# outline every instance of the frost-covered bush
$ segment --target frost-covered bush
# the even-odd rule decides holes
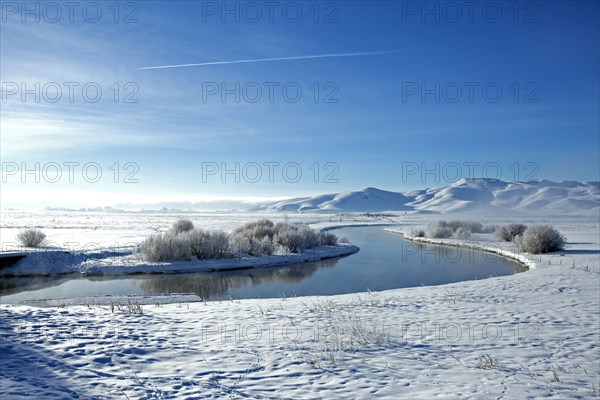
[[[457,239],[469,239],[472,233],[489,233],[494,232],[495,228],[494,226],[484,226],[482,223],[474,221],[454,220],[448,222],[441,220],[434,223],[429,224],[427,228],[427,236],[434,238],[449,238],[453,237]],[[413,230],[413,236],[415,236]]]
[[[261,255],[271,255],[275,252],[275,247],[272,240],[267,236],[265,236],[261,241],[257,243],[258,245],[258,251],[259,251]]]
[[[412,236],[415,237],[425,237],[425,233],[426,234],[424,230],[413,229],[412,232]]]
[[[464,222],[462,221],[457,220],[453,220],[448,222],[444,221],[440,221],[441,225],[444,226],[450,227],[452,230],[452,231],[456,231],[459,227],[463,226]]]
[[[229,236],[225,233],[221,231],[206,231],[199,229],[195,229],[185,232],[175,233],[171,231],[163,234],[155,234],[144,240],[140,246],[140,254],[144,260],[159,262],[189,260],[193,257],[203,260],[225,258],[231,256],[229,242]]]
[[[549,225],[535,225],[527,228],[522,236],[517,237],[516,242],[520,250],[533,254],[553,252],[564,249],[566,242],[566,237],[553,227]]]
[[[230,235],[229,242],[231,251],[235,254],[239,253],[243,253],[252,255],[252,250],[253,248],[251,239],[249,238],[241,232],[234,232]]]
[[[16,237],[20,245],[27,247],[38,247],[43,246],[46,242],[46,235],[42,231],[35,229],[26,229],[19,232]]]
[[[274,249],[273,238],[276,232],[274,223],[266,218],[260,220],[248,223],[234,230],[230,237],[230,249],[235,253],[244,253],[254,256],[269,255],[273,254]]]
[[[244,253],[256,256],[267,254],[272,254],[276,251],[280,253],[292,252],[296,253],[304,251],[306,249],[321,245],[323,240],[325,240],[329,243],[337,244],[337,237],[331,234],[322,240],[322,233],[314,230],[304,224],[294,225],[287,222],[280,222],[276,224],[266,218],[261,220],[248,223],[234,230],[230,238],[231,247],[234,252]]]
[[[282,254],[290,252],[298,253],[310,248],[322,245],[337,245],[339,239],[334,234],[315,231],[305,224],[293,225],[286,222],[275,224],[269,220],[264,219],[246,224],[236,229],[229,235],[221,231],[208,231],[197,229],[186,230],[191,224],[183,223],[180,219],[167,233],[149,236],[140,246],[140,251],[142,258],[148,261],[168,261],[189,260],[192,256],[202,260],[230,257],[236,254],[246,254],[254,256],[270,255],[276,252]]]
[[[190,242],[191,254],[201,260],[208,259],[216,259],[230,257],[231,255],[229,241],[229,236],[225,233],[221,231],[206,231],[199,229],[195,229],[190,232],[184,233],[188,238]]]
[[[320,245],[325,246],[334,246],[338,244],[338,237],[334,234],[329,232],[321,231],[320,234]]]
[[[299,231],[297,227],[289,225],[280,229],[275,235],[273,240],[274,244],[284,249],[288,252],[295,253],[300,253],[306,249],[306,242],[305,238]]]
[[[273,241],[267,236],[265,236],[259,240],[250,238],[242,233],[238,232],[232,234],[229,238],[230,251],[235,254],[248,254],[254,256],[271,255],[274,251]]]
[[[448,238],[452,237],[453,233],[452,228],[448,226],[448,224],[444,221],[438,221],[427,226],[427,236],[431,238]]]
[[[481,233],[495,233],[498,228],[498,226],[494,224],[488,224],[490,225],[485,225]]]
[[[526,225],[517,223],[513,223],[497,228],[496,233],[498,238],[504,241],[512,241],[518,236],[522,235],[528,227]]]
[[[479,222],[473,221],[454,220],[447,223],[448,226],[455,232],[461,227],[471,233],[481,233],[492,232],[486,228],[483,224]]]
[[[311,248],[316,247],[320,245],[320,238],[316,231],[307,225],[303,224],[298,227],[298,233],[302,236],[304,240],[304,244],[305,248]]]
[[[457,239],[465,240],[470,238],[471,236],[471,232],[466,228],[462,226],[459,226],[454,233],[454,237]]]
[[[190,248],[191,254],[200,259],[206,259],[211,257],[205,257],[211,252],[209,251],[210,245],[210,239],[209,232],[199,229],[194,229],[191,231],[182,234],[186,235],[189,240],[190,244]]]
[[[222,231],[213,231],[209,233],[210,245],[210,252],[211,258],[216,258],[216,259],[228,257],[232,254],[230,253],[229,240],[229,235]]]
[[[189,220],[185,219],[181,219],[175,222],[174,222],[171,228],[171,231],[176,234],[184,232],[188,232],[193,231],[194,227],[193,223]]]
[[[253,222],[247,223],[233,231],[234,234],[240,233],[249,238],[250,239],[262,240],[263,237],[267,236],[271,239],[273,237],[275,232],[274,227],[274,223],[267,219],[263,219]]]
[[[169,232],[162,234],[153,234],[142,242],[140,246],[140,253],[143,259],[147,261],[158,262],[175,261],[190,260],[192,255],[190,241],[188,234],[184,233],[176,234]]]
[[[466,228],[471,233],[484,233],[487,231],[486,230],[483,224],[479,222],[470,221],[466,221],[466,227],[464,224],[463,227]]]

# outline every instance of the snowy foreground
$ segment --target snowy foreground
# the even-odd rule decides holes
[[[185,399],[224,398],[276,399],[441,398],[597,398],[600,393],[600,226],[597,218],[511,218],[488,220],[481,216],[481,222],[541,222],[554,224],[568,239],[568,248],[561,254],[526,256],[530,271],[509,276],[438,286],[332,296],[210,302],[195,302],[189,297],[176,297],[173,304],[156,303],[143,305],[134,298],[117,298],[113,304],[48,308],[8,305],[0,305],[0,399],[34,398],[55,399],[81,398],[124,399],[179,398]],[[413,228],[423,227],[440,216],[398,215],[391,229],[409,232]],[[474,235],[471,242],[483,247],[514,253],[511,243],[498,245],[490,235]],[[331,217],[302,216],[316,226],[345,225],[350,221],[333,222]],[[3,242],[20,226],[10,221],[3,226]],[[128,232],[123,227],[117,238],[140,236],[145,231]],[[100,229],[93,235],[104,235],[108,243],[111,233]],[[67,228],[55,226],[55,235],[64,235]],[[73,223],[69,230],[85,229]]]

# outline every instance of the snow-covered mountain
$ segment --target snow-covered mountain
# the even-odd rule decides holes
[[[463,179],[445,187],[410,191],[402,193],[387,191],[369,187],[359,191],[328,194],[312,197],[290,199],[259,205],[250,211],[279,212],[372,212],[395,211],[448,213],[457,212],[484,212],[493,213],[507,210],[531,214],[539,212],[562,214],[591,214],[600,212],[600,182],[578,182],[572,181],[554,182],[546,180],[525,182],[504,182],[497,179]]]

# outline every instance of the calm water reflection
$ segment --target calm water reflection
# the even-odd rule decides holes
[[[184,293],[194,293],[208,300],[313,295],[326,295],[428,285],[433,285],[512,274],[525,270],[520,264],[491,254],[460,248],[417,244],[403,240],[401,235],[385,232],[382,227],[354,227],[337,229],[336,234],[347,237],[362,249],[359,253],[339,259],[307,263],[295,266],[215,273],[200,273],[169,275],[143,275],[120,278],[104,278],[100,277],[71,279],[67,277],[58,278],[36,278],[0,279],[1,303],[16,303],[28,300],[49,299],[101,295]]]

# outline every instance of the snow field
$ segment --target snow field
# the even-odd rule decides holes
[[[156,304],[128,299],[115,304],[46,308],[1,305],[1,397],[10,399],[30,397],[57,398],[267,398],[296,399],[417,398],[593,398],[599,395],[600,273],[599,221],[591,218],[549,218],[518,220],[525,223],[542,222],[554,224],[568,238],[569,246],[563,253],[529,256],[533,268],[526,272],[509,276],[446,285],[324,297],[309,297],[211,302],[190,302],[184,298],[173,304]],[[440,216],[409,216],[396,219],[403,231],[425,226]],[[473,235],[470,242],[484,243],[493,240],[491,235]],[[516,222],[510,218],[499,218],[485,223]],[[510,253],[510,243],[503,243],[500,247]]]

